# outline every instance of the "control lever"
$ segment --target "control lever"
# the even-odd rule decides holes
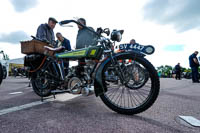
[[[108,37],[110,35],[110,31],[109,28],[105,28],[104,31],[104,32]]]

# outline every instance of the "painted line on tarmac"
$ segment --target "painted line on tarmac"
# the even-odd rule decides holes
[[[18,111],[29,108],[39,105],[40,105],[53,101],[58,101],[62,102],[70,100],[76,97],[80,96],[80,95],[64,94],[58,94],[60,95],[56,95],[56,99],[51,98],[43,101],[42,103],[42,101],[38,101],[22,105],[18,106],[5,109],[1,110],[0,111],[0,116],[6,114]]]
[[[24,93],[22,92],[11,92],[13,93],[8,93],[12,95]]]
[[[42,101],[44,102],[38,101],[36,102],[34,102],[27,104],[19,106],[13,107],[6,109],[0,110],[0,115],[2,115],[17,111],[32,107],[38,105],[43,104],[48,102],[46,101]]]
[[[186,123],[191,125],[192,126],[196,127],[200,127],[200,120],[199,120],[192,116],[185,116],[179,115],[178,117],[183,120],[185,121],[183,122],[187,122]],[[182,121],[181,123],[183,123]]]
[[[77,97],[80,96],[82,95],[80,95],[66,94],[58,94],[60,95],[56,95],[56,99],[54,101],[64,102]]]

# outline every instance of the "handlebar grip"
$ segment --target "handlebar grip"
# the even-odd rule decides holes
[[[67,24],[73,21],[71,20],[65,20],[58,23],[61,25],[66,24]]]
[[[104,30],[100,27],[96,29],[98,30],[96,32],[100,35],[103,31]]]
[[[72,22],[76,23],[76,24],[81,26],[87,29],[97,35],[100,36],[99,34],[94,31],[90,29],[86,26],[74,20],[63,20],[65,21],[60,21],[59,23],[62,27],[63,24],[67,24]]]

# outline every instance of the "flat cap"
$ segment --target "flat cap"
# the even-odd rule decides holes
[[[58,22],[55,18],[51,17],[49,17],[49,22],[50,20],[56,23],[58,23]]]

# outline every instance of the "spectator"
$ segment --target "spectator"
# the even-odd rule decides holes
[[[181,67],[179,62],[175,67],[175,71],[176,77],[175,76],[176,80],[178,79],[181,80]]]
[[[57,34],[56,32],[56,35],[57,39],[58,39],[56,43],[56,47],[61,49],[64,48],[64,50],[71,51],[71,47],[70,42],[69,40],[62,36],[62,34],[58,32]],[[64,68],[65,72],[65,76],[66,75],[68,74],[69,64],[69,60],[68,59],[64,59],[64,66],[65,70]]]
[[[192,79],[193,83],[199,83],[198,72],[199,63],[197,58],[198,52],[199,51],[195,51],[192,55],[189,56],[189,62],[192,72]]]
[[[131,39],[130,42],[130,44],[135,44],[136,43],[135,39]]]
[[[63,47],[65,50],[70,51],[71,51],[71,47],[70,42],[69,40],[62,36],[62,34],[58,32],[57,34],[56,32],[56,36],[58,40],[57,41],[55,46],[58,47]]]

